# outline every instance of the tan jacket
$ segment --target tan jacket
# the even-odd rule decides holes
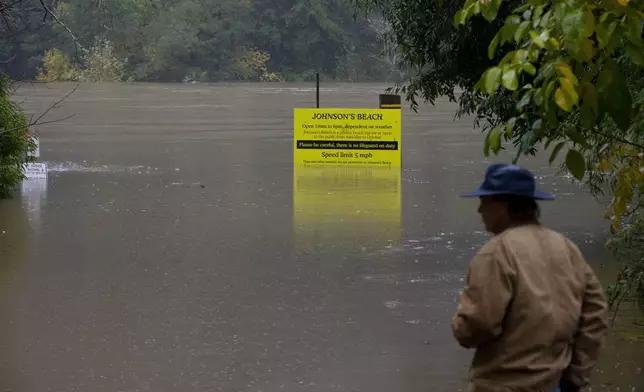
[[[527,225],[509,229],[486,243],[470,264],[466,288],[461,294],[460,302],[452,323],[454,336],[463,347],[476,349],[471,369],[470,392],[553,392],[562,375],[580,387],[587,384],[606,330],[607,303],[600,283],[576,246],[564,236],[539,225]]]

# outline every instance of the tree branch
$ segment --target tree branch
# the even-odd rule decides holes
[[[39,121],[53,109],[58,107],[58,105],[68,98],[70,96],[78,89],[79,85],[78,83],[70,92],[57,101],[52,105],[36,119],[33,125],[37,125]]]
[[[43,8],[46,11],[45,18],[47,14],[51,16],[58,25],[65,29],[72,39],[77,49],[84,51],[84,48],[75,35],[58,17],[45,3],[44,0],[39,0]]]
[[[0,64],[7,64],[14,60],[15,59],[17,54],[14,54],[10,59],[6,60],[4,60],[0,61]]]
[[[0,13],[4,12],[4,11],[9,9],[15,5],[23,1],[24,0],[17,0],[12,3],[5,5],[1,7],[0,8]]]
[[[596,129],[591,129],[590,131],[594,133],[607,138],[611,140],[615,141],[635,147],[641,149],[639,150],[644,150],[644,145],[641,145],[616,136],[609,135],[603,132]]]
[[[78,89],[79,85],[78,83],[71,91],[61,98],[55,102],[34,121],[30,121],[29,123],[24,126],[14,128],[10,129],[0,130],[0,134],[13,132],[19,130],[32,127],[64,121],[74,116],[73,114],[64,118],[55,120],[45,121],[40,121],[44,116],[48,114],[51,110],[59,107],[58,105],[61,103],[74,93]]]

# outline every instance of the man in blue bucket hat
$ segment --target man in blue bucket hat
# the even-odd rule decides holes
[[[539,200],[554,200],[553,195],[537,190],[533,173],[523,168],[506,164],[495,164],[488,168],[483,184],[476,190],[463,196],[480,198],[479,212],[487,230],[494,235],[482,248],[469,265],[466,287],[461,294],[458,308],[452,322],[453,335],[463,347],[475,349],[470,376],[469,392],[553,392],[560,388],[561,392],[577,392],[588,384],[591,371],[597,360],[600,347],[607,328],[607,303],[601,284],[575,244],[562,235],[539,224]]]

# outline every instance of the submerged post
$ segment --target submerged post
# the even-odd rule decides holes
[[[401,109],[401,96],[399,95],[379,94],[379,109]]]
[[[320,106],[320,77],[319,73],[316,73],[316,108],[319,108]]]

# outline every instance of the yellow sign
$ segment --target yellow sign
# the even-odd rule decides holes
[[[401,111],[389,109],[340,109],[326,108],[324,109],[295,109],[294,118],[294,165],[301,165],[364,166],[400,167],[401,163]]]
[[[346,246],[354,248],[358,245],[368,247],[399,243],[401,226],[401,173],[399,168],[371,167],[311,167],[297,164],[294,168],[294,223],[298,248],[309,249],[319,246],[340,247]]]

